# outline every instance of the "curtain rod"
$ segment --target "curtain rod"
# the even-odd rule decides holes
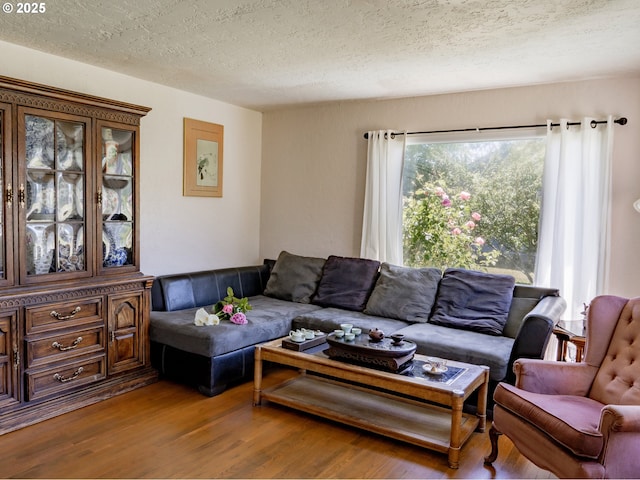
[[[424,131],[418,132],[406,132],[407,135],[432,134],[447,133],[470,132],[476,132],[492,130],[517,129],[546,127],[548,124],[536,124],[534,125],[526,125],[508,126],[490,127],[468,128],[461,129],[445,130]],[[621,125],[626,125],[628,120],[625,116],[614,120],[614,123]],[[601,121],[591,120],[590,125],[593,129],[599,124],[604,124],[608,122],[605,120],[599,120]],[[391,137],[393,138],[397,135],[404,135],[405,132],[392,132]],[[567,125],[572,126],[581,125],[581,122],[568,122]],[[551,127],[561,126],[559,123],[551,123]],[[368,132],[364,132],[364,138],[368,140]]]

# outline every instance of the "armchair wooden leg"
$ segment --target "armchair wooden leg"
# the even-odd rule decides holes
[[[498,441],[499,437],[502,433],[498,430],[493,423],[489,431],[489,436],[491,444],[491,451],[489,455],[485,457],[484,462],[486,464],[492,464],[496,459],[498,455]]]

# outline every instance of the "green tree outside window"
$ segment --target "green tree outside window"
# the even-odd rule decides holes
[[[524,139],[484,142],[415,144],[407,146],[403,186],[403,232],[405,265],[417,266],[457,267],[511,273],[522,283],[533,283],[542,187],[542,173],[545,143],[543,138]]]

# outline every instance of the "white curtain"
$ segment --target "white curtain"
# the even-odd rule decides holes
[[[580,126],[567,126],[567,120],[561,120],[560,126],[551,127],[551,122],[547,121],[547,142],[543,181],[543,195],[535,278],[538,285],[559,288],[561,294],[567,301],[566,319],[580,319],[584,304],[603,292],[607,284],[610,232],[611,159],[613,137],[613,118],[609,117],[606,123],[591,127],[592,118],[583,118]]]
[[[392,131],[368,131],[368,149],[366,182],[361,249],[360,256],[402,266],[403,257],[402,250],[402,173],[406,135],[396,135],[392,139]]]

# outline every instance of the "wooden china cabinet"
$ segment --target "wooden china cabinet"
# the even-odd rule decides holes
[[[148,330],[152,278],[139,272],[139,121],[151,109],[0,76],[0,179],[3,201],[0,217],[0,434],[64,413],[155,381],[158,375],[150,366]]]

